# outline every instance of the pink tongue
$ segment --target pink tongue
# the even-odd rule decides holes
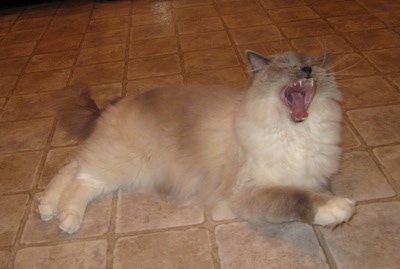
[[[307,118],[308,117],[308,113],[306,109],[305,102],[305,96],[303,95],[299,92],[292,92],[291,94],[292,98],[291,115],[294,121],[301,121]]]

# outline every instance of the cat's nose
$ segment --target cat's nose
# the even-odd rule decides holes
[[[304,67],[300,70],[303,71],[305,74],[306,72],[306,78],[311,78],[312,68],[313,67],[307,66]]]

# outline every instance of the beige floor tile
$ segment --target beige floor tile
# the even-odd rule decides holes
[[[13,22],[11,21],[2,21],[4,22],[0,22],[0,33],[2,34],[6,34],[11,28],[13,24]]]
[[[10,192],[25,191],[30,190],[33,186],[35,180],[37,176],[39,165],[41,161],[42,153],[38,151],[33,151],[35,152],[17,153],[4,155],[0,155],[0,186],[1,184],[0,192],[1,194]]]
[[[393,49],[388,49],[376,50],[369,52],[364,52],[364,53],[369,60],[381,71],[387,73],[392,72],[396,72],[400,71],[400,67],[398,63],[400,59],[400,48],[391,48]]]
[[[376,12],[392,10],[399,10],[400,6],[400,4],[396,1],[386,1],[382,0],[378,1],[372,0],[359,0],[358,2],[365,8],[369,11],[372,12]]]
[[[93,48],[89,48],[81,49],[76,63],[78,66],[94,64],[123,60],[125,57],[125,44],[117,44],[111,45],[101,46]]]
[[[268,13],[272,20],[276,22],[284,22],[297,21],[320,18],[320,16],[308,6],[300,6],[298,7],[293,7],[269,10]]]
[[[260,6],[258,5],[256,1],[232,1],[234,2],[219,3],[218,6],[219,10],[222,15],[235,14],[254,12],[260,10]]]
[[[75,51],[67,51],[63,52],[60,52],[36,55],[31,58],[25,72],[35,72],[51,70],[58,69],[62,69],[71,67],[74,63],[76,59],[78,53]]]
[[[184,231],[174,231],[135,236],[119,239],[116,243],[114,254],[114,269],[125,269],[132,268],[133,263],[138,268],[146,269],[159,268],[169,268],[184,269],[188,268],[199,269],[210,269],[214,268],[212,259],[211,250],[210,235],[206,230],[200,229],[191,229]]]
[[[147,25],[132,27],[131,34],[131,39],[132,41],[149,39],[167,37],[176,35],[175,34],[175,29],[173,24],[171,23],[163,23],[159,24]]]
[[[4,76],[6,77],[1,77],[0,82],[0,96],[3,97],[7,96],[11,91],[17,81],[18,77],[16,76]]]
[[[44,35],[45,38],[55,38],[63,35],[66,36],[73,35],[77,35],[85,33],[87,23],[88,19],[81,19],[77,20],[67,20],[64,22],[59,24],[51,25],[46,31]]]
[[[29,30],[13,31],[6,34],[2,41],[2,44],[6,44],[19,43],[23,42],[39,40],[41,37],[44,31],[43,29],[32,29],[34,30]]]
[[[225,269],[248,268],[329,268],[325,258],[317,240],[310,226],[300,223],[296,223],[277,225],[267,225],[262,229],[257,230],[242,223],[235,223],[231,224],[218,225],[215,231],[218,250],[221,262],[221,268]]]
[[[345,121],[343,124],[342,134],[343,140],[341,146],[345,149],[351,149],[359,147],[361,144],[360,142],[355,135],[348,124]]]
[[[201,32],[214,31],[223,30],[224,28],[220,18],[218,17],[205,17],[207,18],[202,18],[194,20],[191,20],[179,21],[176,23],[178,30],[179,34],[188,34]]]
[[[266,25],[264,26],[256,26],[244,28],[230,30],[231,35],[233,40],[236,45],[241,45],[245,44],[258,43],[273,41],[278,40],[282,40],[283,38],[279,31],[277,27],[273,25]]]
[[[374,106],[378,105],[394,103],[400,101],[400,95],[386,80],[381,77],[377,76],[373,76],[371,77],[367,77],[350,79],[340,80],[339,83],[340,88],[343,94],[343,104],[345,109],[350,109]],[[367,87],[371,90],[366,91]]]
[[[100,19],[118,17],[125,16],[130,14],[130,10],[128,8],[122,7],[113,8],[107,7],[103,7],[105,8],[98,9],[94,9],[92,16],[93,19]]]
[[[75,50],[79,48],[81,40],[82,40],[83,36],[83,34],[73,34],[71,35],[55,36],[53,35],[47,36],[41,39],[35,51],[35,53],[46,54],[46,53],[66,51],[71,50]]]
[[[238,28],[252,26],[271,24],[271,20],[269,18],[266,14],[267,13],[261,12],[263,13],[251,13],[239,14],[225,15],[224,14],[223,19],[226,24],[228,28]]]
[[[337,79],[345,79],[362,76],[367,76],[375,74],[376,70],[369,64],[365,58],[361,56],[356,53],[346,53],[342,54],[332,55],[328,63],[328,67],[331,66]]]
[[[353,48],[349,45],[345,39],[338,35],[323,35],[321,36],[313,37],[309,37],[291,40],[291,44],[292,43],[295,50],[302,53],[314,56],[318,56],[322,55],[327,52],[332,53],[348,53],[353,51]]]
[[[110,224],[112,195],[108,195],[96,199],[87,207],[81,228],[74,234],[70,235],[62,232],[58,227],[58,223],[56,219],[45,222],[41,220],[37,210],[38,203],[35,201],[32,205],[21,239],[21,243],[28,244],[49,242],[56,241],[64,241],[66,240],[87,238],[91,237],[104,235],[108,230]]]
[[[172,12],[170,13],[165,13],[161,14],[153,13],[135,14],[132,16],[131,23],[132,26],[153,25],[151,24],[162,24],[173,23],[173,16]]]
[[[1,250],[3,251],[0,251],[0,267],[2,268],[6,268],[10,255],[10,252],[5,250]]]
[[[400,89],[400,73],[392,73],[394,74],[390,74],[387,76],[390,81],[396,85],[398,89]],[[400,92],[399,90],[397,91]]]
[[[206,5],[202,6],[190,7],[176,9],[174,13],[175,17],[178,21],[185,20],[195,20],[208,17],[213,17],[218,15],[217,11],[214,6],[210,5]]]
[[[208,85],[221,85],[229,87],[235,89],[245,89],[247,85],[247,78],[244,74],[242,68],[238,67],[230,68],[216,70],[197,72],[186,73],[186,80],[188,83],[192,83]]]
[[[377,17],[390,27],[396,27],[400,26],[400,11],[395,9],[389,10],[391,9],[386,9],[388,10],[377,12],[376,12],[373,14]]]
[[[25,19],[36,18],[51,15],[55,14],[57,10],[57,6],[58,5],[49,3],[49,4],[44,3],[43,5],[36,6],[32,6],[24,10],[23,11],[20,17],[20,19]]]
[[[336,17],[328,18],[328,22],[339,32],[350,32],[368,30],[375,29],[384,28],[384,24],[380,20],[373,16],[368,14],[361,14],[357,15],[353,15]]]
[[[225,68],[238,66],[239,62],[237,58],[234,50],[230,48],[222,48],[220,49],[216,49],[203,51],[193,52],[184,53],[183,57],[185,69],[187,72],[191,72],[209,70],[221,68]]]
[[[25,210],[26,205],[29,199],[29,195],[25,194],[18,194],[20,195],[0,196],[0,213],[1,217],[0,228],[0,246],[2,247],[9,246],[13,245],[15,238],[17,232]]]
[[[172,2],[172,6],[175,8],[179,8],[193,6],[204,5],[208,4],[212,4],[214,2],[211,0],[199,0],[195,1],[189,0],[173,0]]]
[[[378,29],[376,30],[371,30],[367,31],[357,32],[346,33],[345,36],[353,44],[358,48],[362,50],[370,50],[387,48],[396,47],[400,47],[400,36],[394,32],[390,30],[386,29]]]
[[[325,35],[334,33],[333,29],[322,19],[313,19],[311,20],[300,21],[292,22],[288,22],[279,24],[279,27],[288,38],[297,38],[315,36]]]
[[[100,46],[114,44],[125,43],[128,38],[129,34],[128,29],[124,29],[108,30],[109,31],[91,32],[86,34],[82,45],[83,48],[87,48]]]
[[[121,17],[107,18],[105,19],[91,20],[88,26],[87,32],[103,31],[112,30],[117,29],[126,28],[129,26],[130,18],[129,16],[123,16]]]
[[[179,37],[180,43],[181,48],[183,52],[194,51],[199,50],[210,49],[229,46],[232,44],[226,32],[224,31],[219,31],[217,32],[198,33],[187,35],[182,35]]]
[[[156,195],[152,195],[137,193],[132,192],[134,191],[119,191],[118,204],[116,222],[116,232],[121,233],[167,228],[184,226],[202,223],[204,220],[203,210],[201,207],[193,206],[185,206],[166,200],[163,198]]]
[[[267,9],[271,9],[278,8],[287,7],[300,6],[305,4],[306,3],[302,0],[285,0],[277,2],[278,1],[270,0],[260,0],[261,4]]]
[[[164,38],[150,39],[135,41],[132,42],[129,48],[129,57],[131,58],[146,57],[163,55],[170,54],[174,54],[178,52],[178,42],[176,37],[166,37]]]
[[[71,80],[71,84],[84,83],[91,85],[95,85],[119,82],[122,80],[124,72],[125,64],[124,60],[117,62],[96,64],[87,66],[82,66],[75,68]]]
[[[151,1],[138,1],[132,3],[132,14],[153,13],[159,14],[162,13],[168,13],[172,10],[172,6],[170,1],[159,1],[155,2]]]
[[[2,76],[19,75],[25,66],[28,60],[28,57],[23,57],[19,58],[16,58],[0,60],[0,76]]]
[[[347,8],[343,8],[343,6],[336,3],[336,1],[316,1],[312,6],[313,9],[322,16],[327,17],[332,17],[350,15],[354,15],[359,14],[366,13],[365,9],[362,8],[357,2],[353,1],[348,1],[345,3],[346,7]]]
[[[16,22],[15,23],[12,28],[11,31],[26,30],[31,29],[42,28],[46,28],[46,27],[50,22],[52,18],[53,17],[47,16],[43,17],[41,17],[26,19],[21,19]]]
[[[53,114],[49,106],[50,102],[53,98],[53,93],[37,93],[35,94],[23,95],[17,96],[13,96],[6,105],[3,112],[0,117],[0,121],[26,120],[41,117],[49,116]]]
[[[378,159],[381,164],[384,168],[397,184],[399,187],[400,185],[400,165],[399,167],[400,159],[400,146],[398,145],[396,146],[391,146],[387,147],[377,148],[373,150],[374,154]]]
[[[14,44],[12,44],[0,46],[0,59],[4,59],[11,58],[27,56],[31,55],[36,45],[36,41],[31,41],[27,42],[20,43]]]
[[[400,223],[398,216],[400,213],[400,202],[392,202],[390,203],[381,203],[366,205],[361,205],[357,207],[357,214],[353,217],[348,225],[344,225],[337,229],[333,230],[325,229],[322,230],[326,242],[334,258],[339,269],[350,268],[356,269],[397,268],[400,262],[400,258],[397,251],[400,247],[400,241],[398,238]]]
[[[356,110],[347,112],[350,120],[367,144],[371,146],[381,145],[391,143],[400,143],[400,123],[399,125],[400,117],[400,105],[389,105],[391,106],[386,106],[371,108]]]
[[[24,74],[16,86],[15,93],[18,94],[37,93],[47,91],[53,91],[58,90],[64,88],[67,84],[68,79],[70,75],[71,71],[70,69],[63,69],[59,70],[55,70],[31,73]]]
[[[181,84],[183,83],[183,79],[182,75],[178,74],[177,75],[173,75],[160,77],[155,77],[143,79],[136,80],[132,81],[128,81],[127,88],[127,95],[132,95],[140,93],[143,93],[149,90],[161,87],[166,87],[168,86]]]
[[[153,57],[149,58],[134,59],[129,61],[128,68],[128,74],[127,76],[129,80],[144,78],[155,76],[163,76],[175,74],[179,74],[181,71],[181,67],[179,55],[173,54],[173,55]]]
[[[107,240],[96,240],[98,241],[80,242],[60,245],[52,246],[44,246],[25,248],[18,251],[14,265],[14,269],[25,269],[23,268],[39,269],[43,268],[54,269],[62,268],[64,269],[87,268],[105,269],[106,264]]]
[[[0,153],[12,152],[19,150],[32,150],[41,149],[45,146],[53,124],[53,120],[48,118],[38,119],[27,121],[22,121],[6,123],[0,123],[0,137],[3,137],[0,140]]]
[[[332,190],[335,194],[341,196],[359,201],[390,197],[397,195],[388,183],[384,176],[379,170],[377,166],[367,152],[359,151],[343,154],[339,173],[331,180]]]

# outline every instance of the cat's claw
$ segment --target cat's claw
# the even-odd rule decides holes
[[[327,202],[326,204],[318,208],[314,217],[313,224],[325,226],[329,226],[333,227],[344,222],[346,222],[351,218],[355,211],[355,202],[349,199],[339,197],[335,197]]]
[[[76,232],[80,227],[82,222],[82,218],[77,212],[70,210],[67,210],[63,211],[58,215],[59,225],[58,225],[61,230],[69,234],[72,234]]]

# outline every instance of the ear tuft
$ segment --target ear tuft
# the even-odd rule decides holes
[[[256,73],[260,71],[266,67],[271,61],[271,59],[265,57],[255,52],[250,50],[246,50],[245,54],[248,61],[251,67],[253,73]]]

